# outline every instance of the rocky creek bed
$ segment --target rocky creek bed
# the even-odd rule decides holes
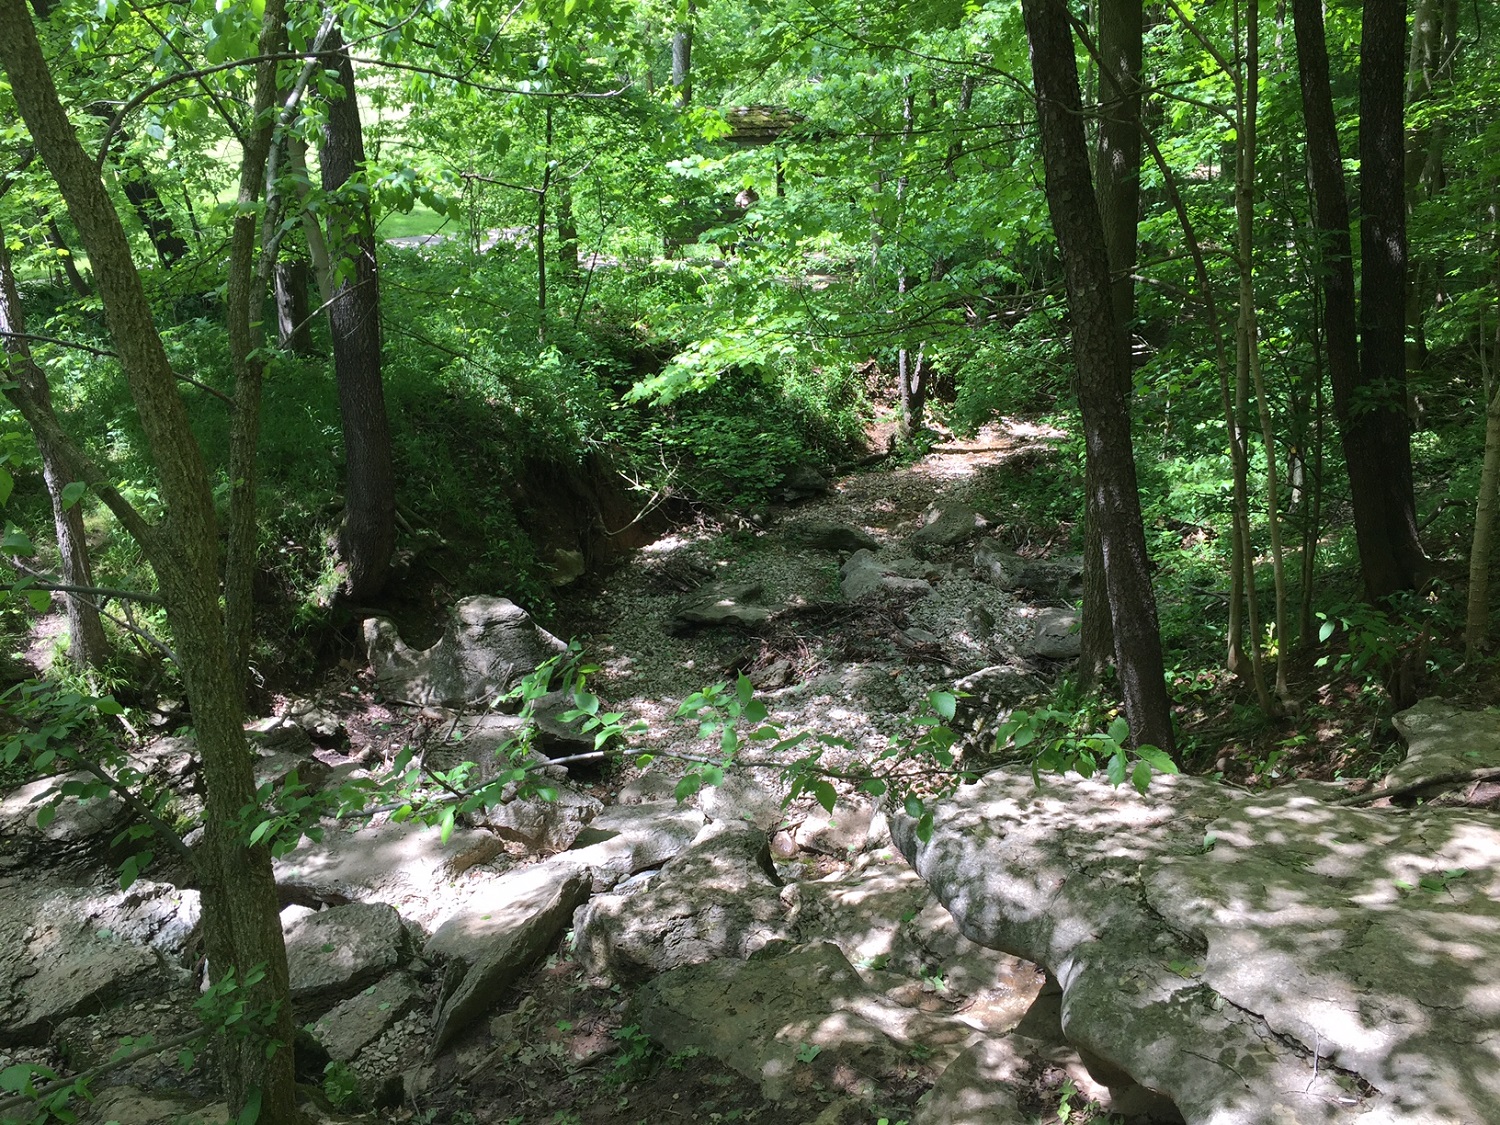
[[[988,1123],[1110,1112],[1132,1120],[1211,1122],[1500,1121],[1500,927],[1496,835],[1488,811],[1341,807],[1334,787],[1302,785],[1255,797],[1199,778],[1162,779],[1147,793],[999,768],[943,806],[925,842],[909,818],[846,792],[832,815],[808,800],[785,804],[781,761],[764,755],[681,803],[672,792],[699,735],[673,715],[686,693],[744,672],[783,728],[837,735],[849,759],[883,752],[933,689],[966,690],[959,724],[978,736],[1007,708],[1039,692],[1076,651],[1077,560],[1009,539],[996,502],[1005,475],[1044,459],[1046,434],[1014,426],[901,470],[798,485],[811,495],[759,527],[679,531],[566,604],[564,616],[603,668],[590,686],[644,730],[611,766],[554,767],[557,801],[523,800],[473,814],[449,836],[380,818],[336,824],[277,863],[306,1074],[327,1093],[395,1120],[554,1122],[718,1121]],[[187,1034],[200,981],[196,892],[167,864],[121,893],[108,845],[128,811],[112,801],[66,802],[43,829],[35,813],[65,779],[44,779],[0,800],[0,1063],[34,1060],[73,1074],[109,1059],[123,1036]],[[483,594],[457,603],[437,644],[416,650],[384,619],[364,622],[369,663],[251,726],[260,775],[331,786],[379,769],[408,744],[432,764],[490,757],[521,721],[488,704],[563,644],[505,598]],[[166,1053],[110,1072],[88,1116],[125,1125],[219,1116],[210,1082]],[[1500,765],[1500,721],[1430,701],[1400,719],[1411,750],[1390,786],[1452,766]],[[137,751],[137,767],[192,799],[191,743],[166,737]],[[541,751],[561,759],[593,749],[556,719],[563,700],[543,705]]]

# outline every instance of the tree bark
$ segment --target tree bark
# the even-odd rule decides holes
[[[694,34],[695,0],[685,0],[685,20],[674,32],[671,48],[672,63],[671,84],[677,91],[677,104],[679,109],[685,109],[692,101],[692,71],[691,62]]]
[[[1400,580],[1399,590],[1416,586],[1426,565],[1416,523],[1405,368],[1407,249],[1404,177],[1404,96],[1403,69],[1407,11],[1404,0],[1368,0],[1363,6],[1360,79],[1361,249],[1360,319],[1362,384],[1372,392],[1375,400],[1366,425],[1381,460],[1380,487],[1390,552]]]
[[[267,848],[245,846],[241,810],[254,802],[255,787],[242,727],[243,711],[220,603],[218,536],[209,478],[120,221],[91,158],[82,149],[58,97],[23,0],[0,0],[0,58],[24,123],[57,184],[91,261],[107,320],[157,475],[156,483],[164,513],[159,523],[149,523],[111,489],[102,493],[142,549],[157,574],[180,661],[206,781],[205,838],[194,857],[203,898],[205,948],[214,980],[234,972],[250,1011],[267,1018],[262,1034],[222,1038],[219,1052],[231,1116],[236,1116],[259,1096],[259,1121],[269,1125],[298,1122],[291,1045],[294,1031],[277,897]],[[52,430],[23,392],[11,391],[36,428]],[[280,28],[285,18],[281,0],[266,0],[265,25]],[[266,974],[259,985],[242,984],[256,967]],[[75,447],[67,452],[71,465],[83,462]]]
[[[45,483],[50,498],[63,584],[87,588],[94,585],[80,504],[65,506],[62,491],[72,481],[64,453],[47,435],[56,427],[50,388],[45,375],[34,361],[25,337],[26,327],[4,234],[0,230],[0,332],[6,333],[0,345],[10,358],[10,375],[41,410],[53,418],[53,427],[35,432]],[[97,605],[89,595],[69,591],[61,595],[68,617],[69,639],[68,658],[77,668],[101,664],[109,652]]]
[[[1390,368],[1377,356],[1375,372],[1364,368],[1356,328],[1356,308],[1347,193],[1333,109],[1322,9],[1319,0],[1292,0],[1307,140],[1307,155],[1323,287],[1323,329],[1329,377],[1349,481],[1358,550],[1367,597],[1374,601],[1416,585],[1417,546],[1411,488],[1409,438],[1404,415],[1404,371],[1400,372],[1401,398],[1394,403],[1373,376]],[[1380,196],[1382,175],[1400,177],[1403,168],[1399,147],[1401,61],[1398,41],[1393,72],[1383,80],[1395,83],[1398,149],[1385,173],[1365,163],[1367,182],[1362,188]],[[1378,161],[1381,146],[1373,116],[1371,137],[1361,139],[1361,152]],[[1380,96],[1387,94],[1379,76],[1370,75],[1372,115],[1381,111]],[[1406,317],[1403,305],[1383,333],[1388,343],[1392,328],[1399,338]],[[1371,279],[1376,283],[1375,307],[1383,305],[1379,289],[1388,280],[1377,266]],[[1397,476],[1396,492],[1405,489],[1405,501],[1387,496],[1387,480]],[[1367,259],[1393,253],[1366,242]],[[1404,363],[1404,349],[1398,337],[1394,343],[1396,363]],[[1379,238],[1384,218],[1364,233]],[[1367,20],[1373,8],[1391,5],[1389,0],[1365,6]],[[1362,61],[1361,94],[1371,62]],[[1388,44],[1381,53],[1375,44],[1365,44],[1372,53],[1390,54]],[[1365,353],[1382,334],[1377,325]],[[1403,226],[1398,258],[1405,259]],[[1399,513],[1394,525],[1390,514],[1393,505]],[[1402,507],[1413,512],[1411,518],[1399,515]],[[1372,198],[1378,215],[1382,203]]]
[[[297,257],[278,262],[275,268],[275,297],[279,348],[302,357],[313,353],[309,289],[310,263],[305,259]]]
[[[1119,682],[1133,742],[1173,750],[1174,742],[1157,619],[1142,522],[1125,387],[1128,377],[1120,328],[1115,319],[1104,235],[1090,175],[1073,43],[1066,0],[1023,0],[1022,9],[1030,45],[1031,67],[1037,95],[1048,205],[1063,258],[1079,396],[1088,458],[1099,470],[1089,482],[1088,515],[1100,528]]]
[[[90,297],[93,291],[78,269],[72,253],[55,219],[44,210],[44,239],[49,248],[58,257],[62,269],[74,294],[79,297]]]
[[[903,340],[897,353],[897,379],[901,410],[898,437],[903,443],[910,441],[922,426],[929,379],[924,370],[924,348],[919,346],[914,358],[907,342]],[[915,112],[910,76],[903,75],[902,128],[901,143],[903,155],[909,150],[914,132]],[[898,212],[898,247],[901,241],[899,236],[908,192],[908,178],[904,173],[897,178],[896,193]],[[897,283],[898,304],[903,306],[911,283],[909,273],[903,262],[899,267]]]
[[[1142,65],[1143,12],[1140,0],[1102,0],[1097,9],[1100,86],[1103,99],[1097,132],[1095,165],[1099,206],[1112,282],[1111,293],[1116,321],[1121,329],[1121,346],[1126,350],[1125,397],[1131,396],[1128,325],[1134,320],[1134,284],[1131,274],[1136,260],[1141,150],[1140,113],[1140,74]],[[1100,535],[1093,523],[1085,518],[1084,576],[1079,679],[1087,691],[1104,676],[1114,649]],[[1090,484],[1086,467],[1086,492]]]
[[[328,215],[329,255],[338,263],[329,314],[346,458],[345,518],[339,539],[339,553],[345,569],[345,594],[355,600],[376,596],[385,586],[395,539],[395,481],[381,369],[381,333],[376,250],[368,198],[339,190],[364,167],[365,157],[352,62],[336,30],[329,38],[325,67],[338,75],[343,95],[330,101],[321,154],[323,188],[332,198]]]

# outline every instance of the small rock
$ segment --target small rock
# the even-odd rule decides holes
[[[1030,616],[1033,629],[1026,655],[1055,660],[1077,659],[1081,651],[1080,616],[1076,611],[1048,608],[1033,611]]]
[[[811,521],[788,528],[788,537],[793,543],[813,549],[834,552],[852,553],[862,549],[877,550],[879,545],[873,536],[861,529],[846,525],[822,521]]]
[[[988,522],[970,507],[957,502],[947,502],[931,506],[924,515],[924,525],[912,538],[920,545],[941,547],[958,545],[988,526]]]
[[[1014,553],[993,540],[984,540],[976,548],[973,560],[973,566],[976,576],[986,580],[1003,590],[1014,590],[1023,584],[1023,577],[1026,573],[1028,564]]]
[[[774,614],[773,608],[755,601],[764,593],[761,583],[744,583],[733,585],[711,584],[701,588],[680,602],[673,611],[674,617],[681,623],[700,626],[732,626],[753,627],[764,623]]]

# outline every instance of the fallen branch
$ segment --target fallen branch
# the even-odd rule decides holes
[[[41,1100],[63,1089],[98,1077],[121,1068],[140,1059],[158,1054],[206,1038],[207,1032],[201,1028],[195,1031],[174,1037],[159,1043],[154,1043],[74,1076],[59,1078],[35,1089],[32,1095],[22,1094],[0,1101],[0,1118],[17,1109],[37,1106]]]
[[[1466,782],[1480,782],[1490,780],[1500,780],[1500,767],[1487,767],[1434,775],[1393,788],[1381,789],[1348,797],[1332,802],[1335,806],[1352,807],[1372,803],[1383,798],[1403,796],[1421,790],[1443,785],[1450,785]]]

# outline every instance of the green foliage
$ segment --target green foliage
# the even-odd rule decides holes
[[[322,1087],[324,1093],[336,1109],[348,1111],[358,1109],[361,1101],[358,1075],[345,1063],[335,1060],[325,1065]]]
[[[1129,747],[1129,728],[1122,716],[1114,718],[1104,731],[1080,729],[1082,714],[1043,706],[1034,710],[1017,709],[1000,725],[996,737],[997,749],[1011,748],[1024,751],[1030,759],[1033,777],[1038,779],[1042,772],[1061,774],[1072,771],[1087,779],[1100,770],[1115,788],[1128,781],[1141,793],[1146,793],[1154,773],[1176,774],[1180,772],[1175,762],[1160,749],[1147,745]]]

